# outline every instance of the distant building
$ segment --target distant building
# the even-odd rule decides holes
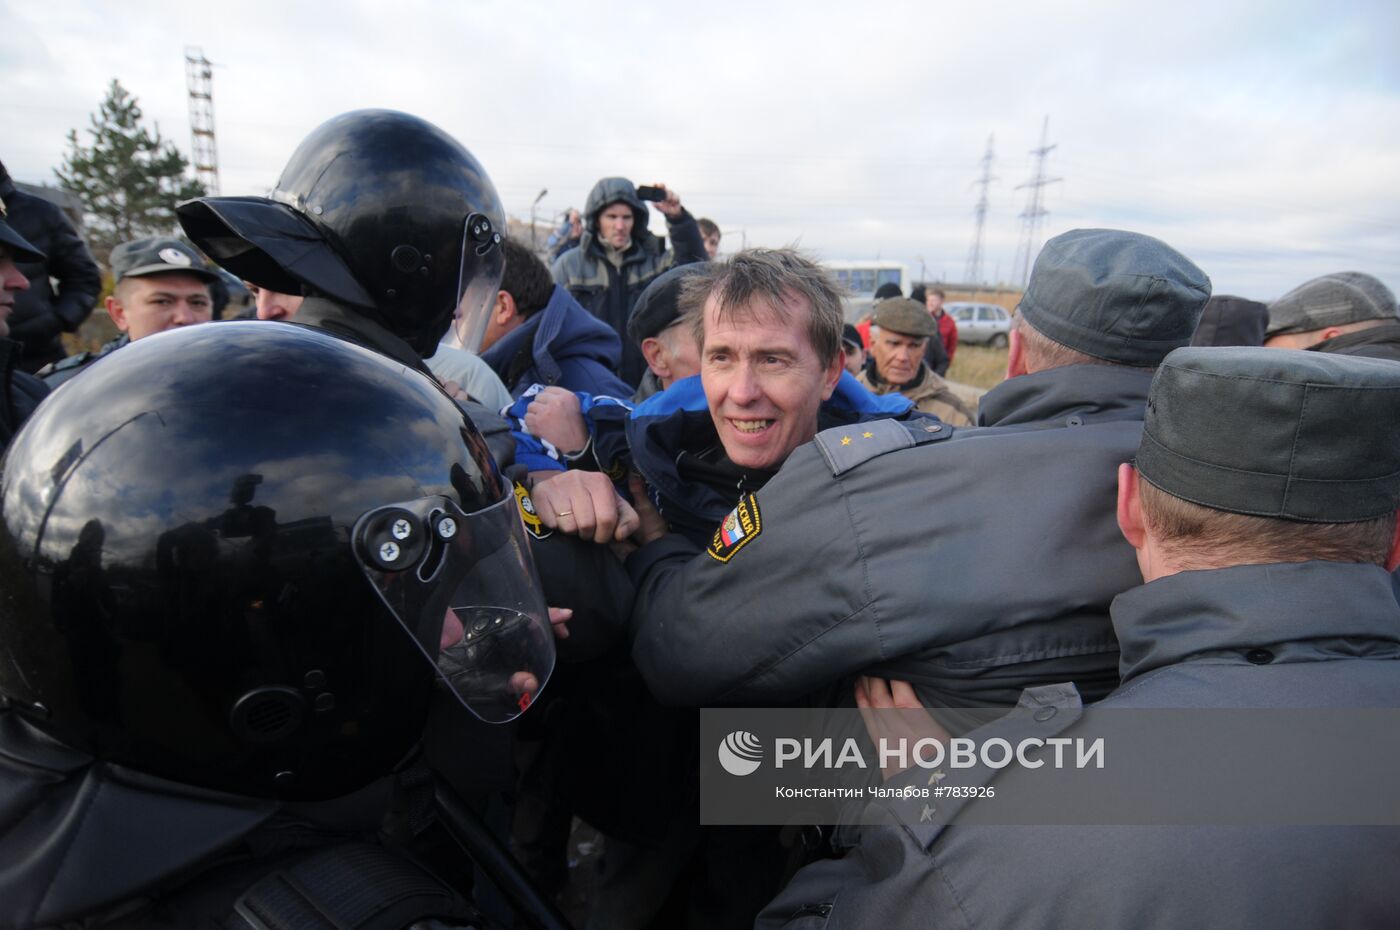
[[[23,192],[46,200],[58,206],[62,209],[79,233],[83,232],[84,222],[84,207],[76,195],[60,189],[43,185],[38,185],[15,181],[16,188]]]

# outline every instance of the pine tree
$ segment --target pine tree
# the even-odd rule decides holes
[[[86,237],[95,254],[105,262],[112,248],[122,242],[151,235],[172,235],[178,231],[173,207],[180,201],[205,194],[203,185],[185,175],[189,163],[170,141],[162,139],[157,126],[153,134],[141,125],[142,113],[137,101],[114,78],[97,114],[90,116],[91,146],[80,146],[76,129],[68,133],[69,150],[62,168],[54,170],[62,188],[80,197],[86,212]]]

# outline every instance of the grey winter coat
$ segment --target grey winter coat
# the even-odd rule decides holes
[[[628,568],[644,566],[633,616],[633,657],[658,698],[676,704],[768,704],[792,701],[853,674],[867,671],[912,681],[928,706],[1013,705],[1024,687],[1069,680],[1094,699],[1116,687],[1118,654],[1107,611],[1112,598],[1140,581],[1133,551],[1121,537],[1115,518],[1116,466],[1132,460],[1139,445],[1150,372],[1081,364],[1015,378],[990,391],[981,402],[981,429],[889,423],[823,431],[813,443],[798,448],[754,499],[757,531],[700,553],[668,536],[633,553]]]
[[[594,186],[585,205],[586,225],[579,247],[565,252],[555,261],[552,272],[555,282],[568,290],[583,307],[615,329],[622,343],[623,352],[618,374],[631,388],[639,385],[646,368],[645,358],[627,334],[627,324],[636,300],[651,281],[674,265],[706,260],[707,255],[696,221],[688,212],[667,222],[674,249],[666,249],[664,241],[648,231],[649,212],[630,181],[624,178],[604,178]],[[618,268],[609,261],[604,246],[597,238],[599,213],[617,201],[627,204],[633,212],[632,242]]]
[[[1332,826],[943,826],[920,821],[921,803],[891,802],[885,806],[891,825],[862,828],[858,845],[842,858],[810,865],[765,909],[756,926],[771,928],[1083,928],[1278,930],[1292,928],[1393,928],[1400,913],[1400,827]],[[1126,592],[1113,603],[1113,622],[1122,644],[1123,686],[1098,706],[1142,708],[1293,708],[1400,707],[1400,613],[1387,574],[1377,566],[1308,562],[1181,573]],[[1027,736],[1071,736],[1080,701],[1072,687],[1027,691],[1025,707],[1041,704],[1039,712],[1014,715]],[[1300,790],[1329,790],[1313,773],[1300,773]],[[1017,772],[1008,768],[992,783],[1015,793]]]

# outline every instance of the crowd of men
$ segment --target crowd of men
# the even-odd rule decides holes
[[[0,349],[5,360],[0,437],[8,446],[0,511],[0,860],[0,926],[557,926],[577,817],[605,835],[583,919],[586,927],[1393,927],[1400,919],[1400,827],[922,827],[916,820],[835,832],[699,825],[698,707],[1006,708],[1009,716],[1082,707],[1400,708],[1400,308],[1376,277],[1348,270],[1304,282],[1271,304],[1212,294],[1208,274],[1169,244],[1131,231],[1080,228],[1046,242],[1013,318],[1006,380],[976,398],[945,379],[959,342],[940,288],[884,292],[858,326],[822,264],[792,248],[749,248],[721,257],[719,227],[690,213],[673,188],[604,177],[551,238],[546,259],[501,234],[505,217],[485,169],[447,133],[409,115],[365,110],[332,119],[301,143],[270,197],[207,197],[178,206],[184,236],[139,239],[113,249],[106,313],[122,335],[96,352],[55,358],[56,334],[79,326],[97,300],[96,266],[63,216],[0,185]],[[248,284],[256,319],[216,323],[216,263]],[[156,838],[119,867],[110,855]]]

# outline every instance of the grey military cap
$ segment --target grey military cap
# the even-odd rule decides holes
[[[1327,275],[1309,280],[1269,305],[1269,321],[1265,337],[1312,331],[1370,320],[1397,319],[1397,302],[1394,293],[1383,283],[1371,275],[1350,271]]]
[[[117,246],[112,250],[110,261],[115,281],[119,282],[123,279],[161,273],[176,272],[191,274],[210,282],[217,280],[217,275],[209,269],[202,257],[189,245],[175,238],[156,237],[128,241]]]
[[[1309,522],[1345,523],[1372,519],[1395,511],[1400,505],[1400,367],[1391,361],[1301,351],[1242,347],[1219,348],[1195,347],[1173,351],[1160,366],[1150,388],[1143,438],[1135,464],[1144,479],[1169,494],[1216,510]]]
[[[888,331],[918,338],[928,337],[937,332],[937,324],[924,304],[907,298],[897,297],[883,300],[876,304],[872,321],[872,325]]]
[[[1117,230],[1080,228],[1049,239],[1038,256],[1018,311],[1034,329],[1055,342],[1095,358],[1136,367],[1154,367],[1173,349],[1188,345],[1212,288],[1206,274],[1182,254],[1153,237]]]

